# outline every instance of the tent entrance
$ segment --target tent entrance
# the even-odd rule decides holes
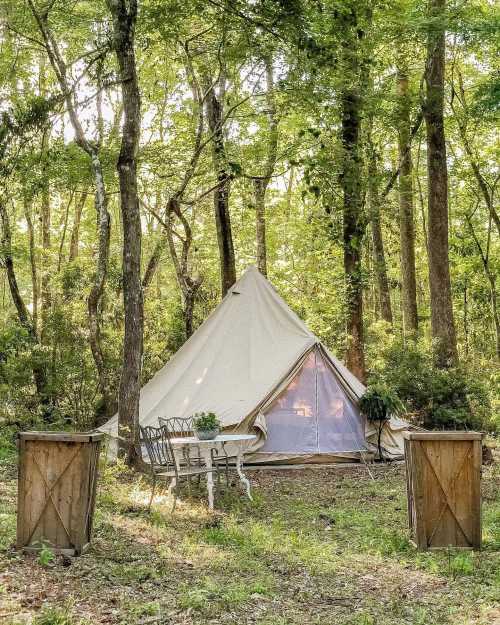
[[[326,357],[319,349],[315,347],[308,355],[300,368],[287,386],[265,411],[267,437],[263,446],[259,451],[266,453],[319,454],[358,451],[366,448],[365,435],[365,422],[354,404],[343,389]]]

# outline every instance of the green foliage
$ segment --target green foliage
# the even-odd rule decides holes
[[[370,376],[372,381],[383,384],[394,392],[406,405],[410,417],[427,428],[450,429],[483,429],[494,431],[499,428],[500,424],[493,413],[486,381],[481,379],[480,374],[462,367],[446,369],[437,368],[433,363],[431,351],[422,345],[411,341],[404,342],[394,339],[378,345],[378,353]]]
[[[36,616],[33,622],[33,625],[78,625],[73,619],[69,610],[60,608],[45,608],[40,615]]]
[[[202,431],[210,431],[219,429],[221,425],[220,421],[215,413],[211,412],[200,412],[193,415],[194,421],[194,429]]]
[[[38,556],[38,561],[41,566],[46,567],[54,561],[55,557],[54,553],[51,547],[47,543],[43,542]]]
[[[449,575],[455,578],[459,576],[465,576],[472,575],[474,571],[474,557],[472,553],[468,552],[461,552],[457,553],[448,553],[449,561]]]
[[[469,225],[470,220],[493,277],[499,282],[498,240],[463,142],[461,123],[488,188],[497,193],[495,125],[499,96],[496,44],[498,9],[479,0],[448,7],[445,17],[449,37],[446,73],[445,123],[449,165],[450,225],[450,259],[454,309],[461,368],[437,371],[429,358],[430,312],[428,279],[425,138],[423,125],[412,141],[413,191],[420,346],[416,354],[402,346],[393,359],[385,350],[392,338],[377,331],[381,316],[370,229],[368,182],[375,180],[381,193],[397,164],[401,112],[394,67],[407,71],[411,123],[420,113],[420,90],[428,28],[442,27],[441,18],[429,20],[425,4],[409,0],[373,5],[367,2],[249,2],[243,12],[218,10],[211,3],[149,0],[141,8],[136,34],[143,138],[139,154],[138,183],[141,200],[143,275],[149,259],[160,249],[155,278],[145,290],[143,384],[149,380],[186,341],[183,299],[162,224],[168,199],[182,187],[197,148],[200,156],[180,199],[183,213],[192,228],[193,241],[187,257],[189,273],[204,276],[194,307],[194,327],[200,326],[220,300],[219,254],[211,191],[218,180],[212,164],[212,144],[206,118],[200,144],[196,136],[199,110],[186,67],[190,51],[194,80],[201,86],[223,66],[226,77],[224,128],[227,172],[231,180],[230,207],[237,275],[256,259],[254,184],[266,168],[270,138],[277,137],[276,160],[265,198],[268,276],[290,306],[340,359],[345,354],[349,280],[345,279],[342,179],[347,176],[345,147],[340,136],[342,94],[352,90],[361,97],[361,132],[356,171],[365,201],[359,215],[361,230],[350,238],[350,247],[361,252],[362,262],[353,275],[363,286],[367,362],[373,380],[398,393],[416,418],[432,427],[497,427],[498,419],[489,408],[499,386],[491,283]],[[90,157],[76,144],[57,79],[43,50],[26,43],[40,40],[39,29],[24,4],[10,0],[5,14],[6,30],[0,61],[1,118],[0,125],[1,186],[10,219],[16,279],[28,310],[37,314],[38,345],[19,324],[6,277],[0,307],[0,422],[10,430],[28,427],[89,428],[105,420],[110,409],[101,395],[90,345],[87,302],[96,269],[98,235]],[[116,167],[122,110],[114,55],[110,51],[106,2],[74,3],[65,11],[51,5],[47,19],[67,66],[85,133],[99,146],[111,218],[109,263],[99,315],[102,347],[112,397],[115,401],[123,358],[122,232]],[[394,320],[392,337],[404,334],[400,293],[401,285],[398,184],[381,202],[381,224]],[[47,375],[47,405],[43,406],[33,381],[34,365]],[[78,257],[68,262],[70,242],[76,226],[76,207],[84,196],[78,233]],[[48,196],[50,207],[49,244],[43,243],[41,212]],[[274,85],[269,100],[263,58],[272,59]],[[41,276],[48,277],[49,304],[41,317]],[[362,72],[350,72],[346,66],[353,61],[367,62]],[[379,170],[369,175],[367,164],[374,150]],[[97,92],[105,119],[99,125]],[[278,128],[271,124],[271,99]],[[180,254],[183,242],[176,236],[174,244]],[[467,98],[461,101],[460,82]]]
[[[402,403],[394,392],[377,384],[376,386],[369,386],[359,402],[359,407],[362,414],[370,421],[384,421],[390,419],[391,415],[396,415],[402,411]]]

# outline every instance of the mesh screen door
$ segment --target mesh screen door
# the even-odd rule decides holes
[[[365,423],[356,407],[346,394],[337,380],[334,372],[319,350],[315,349],[308,355],[300,369],[290,383],[273,402],[265,414],[267,426],[267,438],[261,452],[308,454],[345,452],[365,449]]]

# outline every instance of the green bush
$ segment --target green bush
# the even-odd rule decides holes
[[[398,339],[394,339],[378,344],[378,352],[372,363],[369,382],[384,385],[395,393],[405,404],[412,419],[427,428],[446,429],[475,429],[491,431],[498,431],[500,424],[494,417],[486,384],[475,372],[468,370],[463,366],[447,369],[440,369],[434,366],[430,351],[423,345],[409,341],[405,343]]]

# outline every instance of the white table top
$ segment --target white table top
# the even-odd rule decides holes
[[[217,443],[249,441],[256,440],[258,436],[247,434],[221,434],[213,439],[207,440],[201,440],[194,436],[186,437],[181,437],[171,438],[170,442],[173,446],[192,445],[212,445]]]

